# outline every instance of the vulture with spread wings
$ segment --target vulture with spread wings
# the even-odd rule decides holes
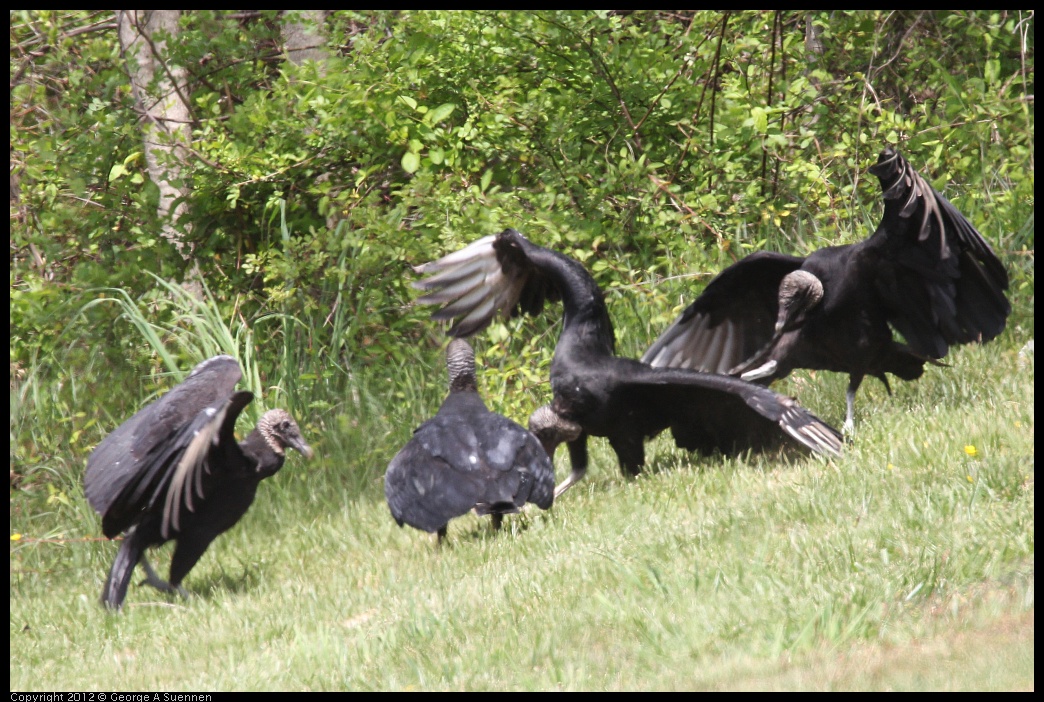
[[[581,433],[575,439],[563,428],[558,434],[546,417],[541,431],[551,454],[559,441],[567,442],[573,471],[555,490],[556,497],[584,476],[588,463],[587,436],[608,437],[625,475],[637,475],[644,463],[644,440],[670,428],[679,448],[724,453],[775,448],[789,441],[817,453],[839,455],[843,444],[839,433],[790,399],[761,386],[729,376],[675,368],[654,368],[642,362],[615,356],[613,329],[601,291],[583,265],[568,256],[533,244],[517,231],[510,229],[480,240],[441,259],[415,268],[418,273],[433,274],[413,285],[427,292],[417,303],[445,305],[432,314],[436,320],[456,320],[449,330],[451,336],[466,337],[486,327],[496,314],[540,313],[546,300],[561,300],[564,310],[563,327],[552,358],[550,416],[558,417],[564,426],[580,425]]]
[[[284,409],[266,411],[255,428],[241,443],[234,436],[235,420],[253,398],[251,391],[233,391],[242,374],[237,360],[221,354],[199,363],[184,381],[126,421],[99,443],[88,459],[84,481],[87,500],[102,517],[102,532],[111,539],[126,532],[105,584],[101,599],[106,608],[121,608],[135,566],[141,561],[149,584],[163,591],[185,593],[180,583],[216,537],[236,524],[253,502],[260,481],[275,474],[283,465],[287,446],[310,458],[313,452],[302,437],[296,422]],[[175,540],[168,583],[159,578],[144,556],[147,548]]]
[[[952,345],[988,341],[1001,333],[1012,308],[1004,294],[1009,282],[1005,269],[981,234],[896,151],[887,147],[868,171],[879,178],[886,207],[875,233],[861,243],[823,248],[804,258],[769,252],[751,254],[720,272],[645,353],[642,360],[655,367],[696,369],[724,373],[767,384],[799,367],[849,373],[845,430],[854,428],[854,395],[866,375],[879,378],[890,392],[886,372],[908,381],[921,377],[925,363],[938,364]],[[893,328],[907,343],[893,339]]]

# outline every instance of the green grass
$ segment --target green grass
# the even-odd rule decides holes
[[[117,545],[84,539],[99,535],[99,523],[74,485],[34,510],[12,491],[11,531],[25,536],[11,544],[10,674],[12,690],[209,690],[858,689],[1034,689],[1034,549],[1033,358],[1017,354],[1032,332],[1016,324],[987,346],[961,348],[915,383],[897,383],[891,398],[872,380],[858,394],[856,440],[837,460],[772,455],[730,460],[679,453],[665,437],[649,444],[649,469],[632,483],[622,478],[607,444],[595,439],[590,475],[546,513],[535,510],[508,520],[499,535],[473,514],[450,522],[448,547],[437,550],[430,535],[394,525],[382,498],[382,469],[417,421],[435,411],[444,381],[439,365],[402,371],[436,389],[412,392],[406,407],[374,400],[374,384],[360,381],[359,416],[328,421],[323,436],[309,437],[322,453],[311,465],[293,454],[281,473],[261,487],[256,504],[240,524],[216,541],[185,582],[193,597],[185,602],[133,585],[122,615],[107,614],[96,602]],[[844,376],[800,371],[778,386],[833,423],[844,417]],[[153,557],[165,573],[170,547]],[[558,455],[560,478],[567,470],[565,451]]]

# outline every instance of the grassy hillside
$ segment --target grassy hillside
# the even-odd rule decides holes
[[[117,545],[95,539],[99,523],[74,488],[51,501],[53,510],[27,514],[12,500],[11,585],[11,689],[20,690],[372,689],[376,690],[697,689],[1034,689],[1034,469],[1033,354],[1022,351],[1030,332],[1016,322],[993,344],[960,349],[917,383],[898,383],[892,398],[873,381],[858,396],[856,438],[840,460],[767,455],[730,460],[679,453],[665,437],[650,445],[648,470],[633,483],[622,479],[608,446],[596,439],[590,476],[546,513],[533,510],[508,522],[498,535],[473,514],[450,523],[449,546],[438,551],[427,534],[394,526],[380,492],[384,465],[411,429],[409,421],[364,413],[353,426],[315,438],[321,457],[309,465],[294,455],[278,476],[262,486],[257,503],[239,525],[215,543],[186,581],[191,600],[170,599],[148,588],[132,586],[123,615],[106,614],[96,601]],[[800,372],[779,386],[834,423],[843,418],[843,376]],[[419,419],[434,411],[442,391],[435,383],[407,408]],[[560,478],[567,471],[565,451],[558,454]],[[165,572],[169,549],[156,559]]]

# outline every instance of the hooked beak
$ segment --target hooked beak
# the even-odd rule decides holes
[[[301,437],[295,437],[289,441],[289,446],[301,453],[306,459],[311,459],[315,455],[313,450]]]

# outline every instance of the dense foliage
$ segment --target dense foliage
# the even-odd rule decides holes
[[[157,230],[157,191],[145,171],[141,130],[110,12],[18,11],[11,15],[11,278],[12,481],[42,467],[63,474],[113,424],[166,382],[141,376],[161,369],[156,345],[173,349],[162,365],[187,368],[203,353],[221,349],[257,357],[256,388],[281,391],[315,427],[345,427],[348,404],[366,404],[368,381],[414,363],[439,379],[438,328],[411,307],[410,267],[508,225],[586,262],[609,294],[622,352],[637,354],[709,275],[740,254],[765,247],[797,253],[865,236],[880,211],[878,185],[864,173],[884,145],[894,144],[982,230],[1013,271],[1014,295],[1032,303],[1033,207],[1033,12],[1020,11],[930,12],[409,11],[335,12],[325,18],[327,60],[295,67],[280,51],[280,13],[186,12],[168,61],[187,70],[192,120],[187,218],[179,223],[192,254],[187,261]],[[479,345],[487,383],[519,417],[532,405],[519,388],[537,389],[552,346],[542,334],[511,334],[496,325]],[[193,309],[225,323],[228,344],[208,342]],[[197,268],[206,284],[203,304],[177,292]],[[551,319],[526,324],[554,333]]]

